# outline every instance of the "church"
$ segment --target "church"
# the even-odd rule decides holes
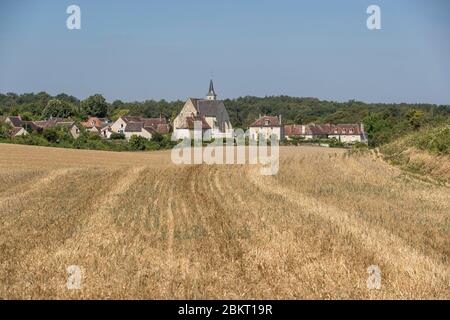
[[[233,137],[233,129],[226,109],[223,101],[217,99],[217,95],[214,89],[214,85],[212,80],[210,80],[209,90],[205,98],[188,98],[181,111],[178,116],[174,119],[173,126],[173,140],[180,140],[186,138],[193,138],[194,134],[194,123],[196,122],[201,125],[202,133],[204,137],[209,137],[214,139],[221,138],[226,138]]]

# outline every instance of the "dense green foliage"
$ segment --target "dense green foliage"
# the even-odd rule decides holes
[[[84,114],[99,117],[106,117],[108,112],[108,104],[107,104],[105,99],[102,95],[96,94],[96,95],[88,97],[88,98],[82,101],[81,102],[81,108]]]
[[[8,138],[8,132],[11,128],[12,127],[8,124],[4,123],[0,123],[0,139],[4,139]]]
[[[158,135],[156,139],[149,140],[142,137],[133,136],[128,143],[125,139],[115,139],[107,140],[103,139],[97,134],[88,132],[83,130],[78,138],[73,138],[66,127],[62,126],[58,126],[44,129],[42,133],[30,132],[28,135],[10,138],[7,133],[11,128],[8,124],[0,124],[0,143],[10,143],[43,146],[61,147],[66,148],[85,149],[111,151],[134,151],[155,150],[171,148],[174,144],[170,139],[170,135]]]
[[[397,150],[405,150],[409,148],[414,148],[425,151],[432,154],[439,155],[450,155],[450,125],[444,125],[446,126],[424,128],[419,131],[409,134],[391,144],[386,145],[382,149],[386,154],[390,154]]]
[[[433,178],[435,181],[449,183],[450,179],[449,163],[450,159],[450,125],[444,125],[437,127],[429,127],[423,128],[418,131],[408,134],[401,138],[380,147],[380,151],[382,152],[384,159],[391,163],[399,166],[406,171],[429,178]]]
[[[226,99],[225,103],[232,123],[235,128],[247,128],[260,114],[275,115],[282,115],[283,124],[332,123],[356,123],[363,122],[369,137],[370,146],[379,146],[425,126],[434,126],[449,123],[450,115],[450,105],[416,104],[397,104],[365,103],[352,100],[345,102],[322,101],[314,98],[299,98],[282,96],[260,97],[242,97],[235,99]],[[12,93],[0,94],[0,114],[7,115],[15,115],[19,114],[28,118],[41,119],[51,116],[70,116],[76,119],[82,119],[89,115],[107,116],[114,120],[123,115],[136,115],[148,117],[157,117],[162,116],[173,120],[185,102],[177,100],[172,102],[148,100],[143,102],[124,102],[117,100],[108,104],[101,95],[96,95],[81,101],[72,96],[61,94],[53,97],[44,92],[35,94],[25,94],[19,95]]]
[[[50,99],[47,104],[43,110],[42,115],[43,118],[59,117],[60,118],[68,118],[76,115],[76,113],[73,106],[69,103],[65,101],[62,101],[58,99]],[[28,117],[29,119],[27,120],[31,120],[34,117],[31,113]],[[23,119],[26,120],[28,119]]]

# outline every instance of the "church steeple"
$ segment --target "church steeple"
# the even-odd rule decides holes
[[[207,100],[215,100],[217,99],[217,95],[214,90],[213,80],[212,79],[210,80],[209,91],[206,97]]]

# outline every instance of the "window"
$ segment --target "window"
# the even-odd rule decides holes
[[[269,125],[269,120],[265,120],[265,124],[266,126]]]

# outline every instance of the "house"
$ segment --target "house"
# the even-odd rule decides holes
[[[80,130],[74,121],[68,120],[69,119],[57,118],[51,118],[51,119],[40,121],[36,121],[30,122],[30,125],[34,125],[37,130],[38,131],[59,126],[66,127],[73,138],[78,138],[80,134]]]
[[[23,121],[20,116],[9,116],[5,119],[5,123],[10,124],[14,128],[22,128],[28,133],[27,131],[30,130],[39,132],[47,128],[50,128],[58,126],[62,126],[66,127],[73,138],[77,138],[80,134],[80,131],[78,127],[75,122],[67,119],[59,118],[52,118],[47,120],[37,121]],[[16,135],[21,135],[21,131],[14,130]]]
[[[201,99],[197,98],[188,98],[180,112],[174,120],[173,125],[173,139],[176,140],[182,139],[189,136],[193,137],[193,128],[190,128],[189,123],[193,120],[201,122],[202,131],[208,136],[212,138],[224,138],[233,137],[233,129],[230,121],[229,116],[223,101],[217,99],[217,95],[214,89],[213,81],[211,79],[208,93],[205,98]]]
[[[16,137],[28,135],[28,132],[22,127],[13,127],[12,129],[8,131],[8,135],[11,137]]]
[[[283,132],[283,128],[281,124],[281,116],[270,116],[266,115],[262,116],[261,116],[249,126],[249,135],[250,139],[257,141],[261,135],[266,140],[270,140],[272,135],[276,136],[277,140],[280,140],[284,138]]]
[[[164,134],[168,134],[170,130],[170,127],[165,118],[146,118],[135,116],[123,116],[118,119],[111,125],[109,125],[101,130],[101,134],[109,138],[112,133],[123,133],[128,141],[133,135],[140,136],[145,137],[143,138],[151,139],[154,133]]]
[[[25,121],[19,116],[9,116],[3,121],[8,124],[14,128],[24,128],[27,133],[29,132],[27,131],[39,131],[39,128],[35,125],[33,121]]]
[[[102,134],[102,129],[108,126],[110,122],[107,118],[90,117],[85,121],[80,123],[86,130],[86,131],[94,133],[101,134],[102,136],[106,136],[105,133],[104,129]]]
[[[14,128],[18,128],[22,127],[23,123],[23,122],[20,116],[8,116],[5,120],[4,122],[10,125]]]
[[[363,123],[359,124],[339,124],[335,125],[331,124],[319,124],[299,125],[293,124],[284,126],[284,132],[287,139],[291,139],[293,137],[300,137],[306,140],[315,139],[333,139],[346,143],[360,142],[367,143],[367,136],[364,130]]]

